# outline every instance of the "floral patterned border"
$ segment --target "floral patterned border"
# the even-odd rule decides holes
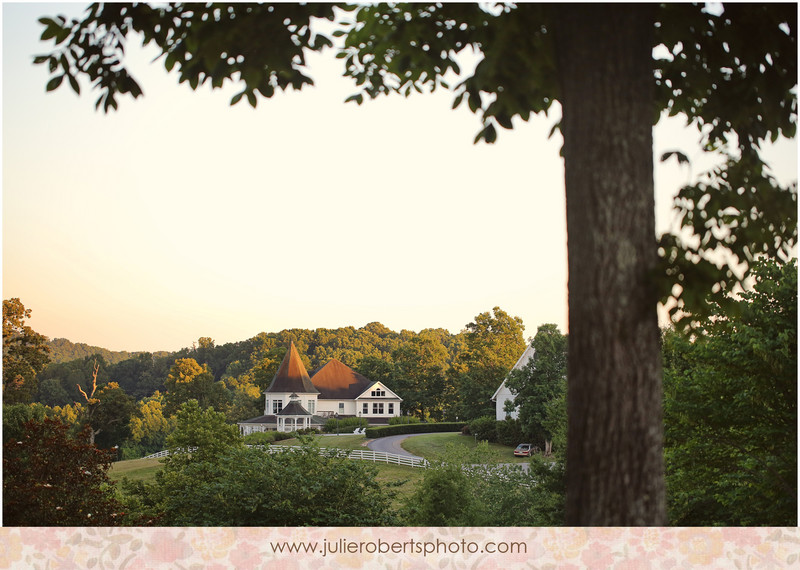
[[[363,566],[412,569],[423,568],[526,568],[570,570],[582,568],[647,569],[694,568],[800,568],[800,531],[796,528],[388,528],[5,528],[0,531],[0,568],[51,569],[201,569],[206,570],[280,568],[359,568]]]

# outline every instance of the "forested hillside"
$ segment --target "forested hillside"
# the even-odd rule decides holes
[[[426,420],[443,420],[472,418],[494,413],[491,396],[525,347],[522,321],[497,308],[478,315],[457,334],[441,329],[396,332],[375,321],[357,329],[351,326],[334,329],[289,329],[274,333],[261,333],[246,340],[218,345],[211,337],[200,337],[192,345],[175,352],[135,353],[114,352],[60,339],[51,342],[51,361],[28,383],[34,406],[42,406],[42,412],[71,422],[83,415],[91,414],[102,439],[109,445],[118,444],[134,453],[160,447],[171,427],[169,422],[174,411],[190,398],[224,413],[231,423],[263,414],[263,392],[270,383],[291,342],[295,344],[308,371],[314,371],[334,358],[369,378],[386,382],[403,400],[403,412]],[[116,423],[102,428],[102,417]],[[120,431],[117,424],[128,426]]]
[[[107,364],[115,364],[135,357],[142,353],[137,352],[119,351],[112,351],[101,347],[89,345],[84,343],[76,343],[64,338],[57,338],[50,340],[47,343],[50,348],[50,364],[57,364],[99,355]],[[160,351],[155,353],[156,356],[169,356],[169,351]]]

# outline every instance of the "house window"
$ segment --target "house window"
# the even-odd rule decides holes
[[[386,391],[381,389],[371,390],[371,396],[376,397],[382,397],[386,395]]]
[[[317,403],[313,400],[309,400],[308,403],[308,409],[309,413],[314,414],[315,412],[315,403]]]
[[[344,403],[340,402],[338,405],[339,413],[340,414],[344,414]]]
[[[362,412],[363,415],[368,415],[369,411],[369,404],[367,403],[363,403]]]
[[[283,401],[279,399],[275,399],[274,401],[273,399],[273,414],[279,414],[283,407],[282,402]]]
[[[393,415],[394,413],[394,403],[388,403],[388,413],[389,415]]]
[[[381,403],[374,402],[376,403],[373,403],[373,414],[378,414],[382,415],[384,412],[384,405],[381,401]]]

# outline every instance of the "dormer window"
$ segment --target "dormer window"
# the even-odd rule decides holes
[[[374,397],[384,397],[387,395],[386,394],[385,390],[381,389],[371,390],[371,396]]]

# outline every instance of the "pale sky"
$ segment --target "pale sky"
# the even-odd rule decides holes
[[[117,350],[177,350],[206,335],[221,344],[289,328],[359,327],[376,320],[396,331],[443,327],[454,333],[495,305],[524,320],[526,338],[545,322],[567,327],[566,231],[560,137],[546,138],[559,112],[502,131],[496,145],[472,144],[481,123],[465,106],[451,111],[452,93],[386,97],[357,106],[343,101],[357,90],[330,51],[308,57],[316,86],[259,100],[257,109],[228,103],[238,87],[193,92],[152,60],[156,52],[129,50],[131,66],[146,95],[138,100],[120,99],[120,111],[106,115],[93,109],[97,94],[84,82],[80,98],[66,85],[46,95],[47,68],[31,64],[34,55],[50,51],[50,44],[39,43],[41,15],[80,15],[84,4],[3,4],[3,298],[19,297],[34,314],[29,324],[42,334]],[[655,155],[678,148],[694,159],[694,175],[707,164],[695,144],[699,136],[677,119],[655,129]],[[658,231],[670,226],[670,197],[689,180],[690,172],[671,163],[655,167]],[[797,179],[797,148],[793,141],[770,153],[777,176],[784,181]]]

